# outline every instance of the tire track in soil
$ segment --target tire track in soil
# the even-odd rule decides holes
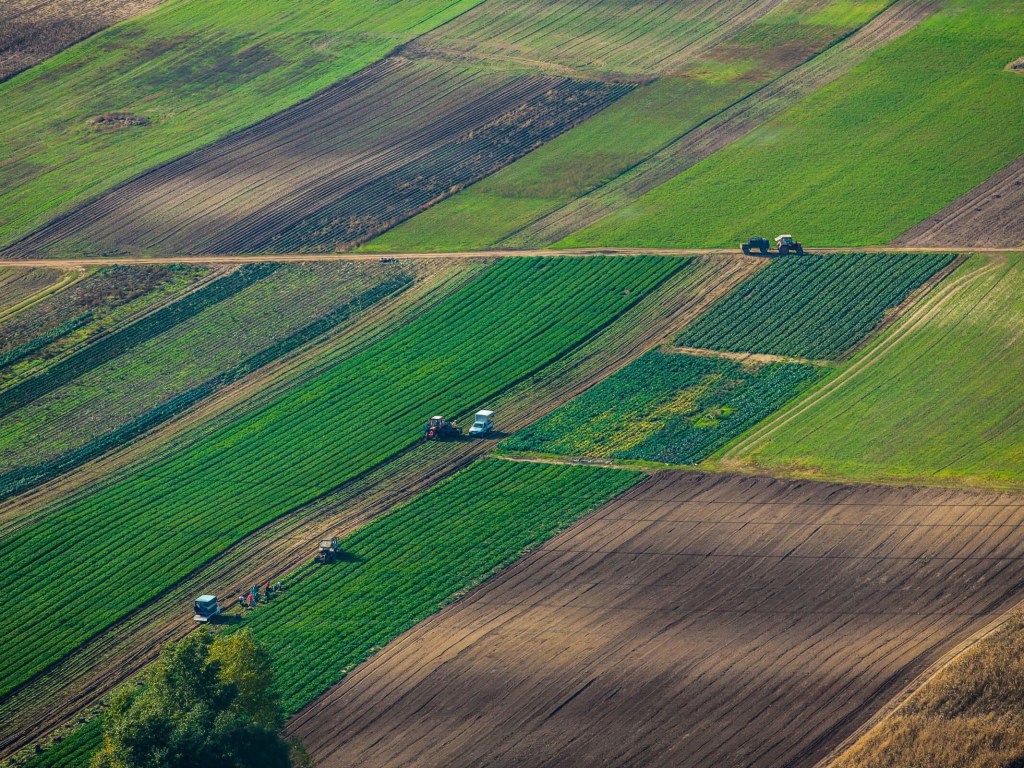
[[[319,765],[547,765],[551,764],[811,766],[910,681],[988,626],[1021,596],[1013,565],[1024,550],[1024,498],[1008,494],[839,484],[663,471],[595,513],[459,601],[400,637],[291,720],[288,731],[301,737]]]
[[[740,100],[609,182],[526,226],[499,242],[502,247],[538,247],[557,242],[631,202],[744,136],[797,103],[814,91],[834,81],[868,57],[871,53],[907,33],[934,13],[941,4],[935,0],[897,0],[861,29]]]
[[[198,590],[233,596],[252,585],[254,571],[261,581],[280,578],[310,559],[316,541],[326,534],[346,534],[491,451],[496,439],[417,445],[317,501],[257,531],[147,605],[121,621],[0,702],[0,759],[52,733],[84,709],[96,705],[105,694],[153,660],[163,644],[182,636],[194,627],[190,617],[181,615]],[[524,427],[657,346],[759,267],[757,262],[739,258],[727,263],[720,259],[704,259],[695,275],[678,274],[601,332],[535,376],[495,399],[502,427],[510,431]]]
[[[357,244],[520,157],[612,103],[634,86],[539,76],[498,75],[436,61],[392,56],[308,100],[256,125],[142,175],[56,219],[3,251],[7,257],[24,258],[73,242],[96,253],[212,253],[293,251],[320,247],[328,250]]]
[[[1014,248],[1024,246],[1024,216],[1020,215],[1024,207],[1024,157],[1022,157],[933,216],[917,225],[894,241],[893,245],[934,247],[950,242],[958,242],[969,246]]]

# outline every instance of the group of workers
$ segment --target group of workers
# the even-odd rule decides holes
[[[238,596],[238,602],[241,608],[254,608],[259,603],[261,596],[261,590],[260,585],[256,582],[249,591]],[[264,584],[262,589],[264,602],[269,602],[273,594],[283,591],[284,587],[284,583],[280,581],[273,584],[268,579]]]

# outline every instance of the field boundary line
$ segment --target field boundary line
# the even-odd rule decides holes
[[[907,335],[918,328],[955,295],[978,279],[999,268],[1001,263],[997,260],[992,260],[922,298],[921,305],[902,317],[902,321],[889,328],[891,332],[878,340],[877,345],[869,348],[859,357],[821,387],[788,408],[727,449],[717,460],[726,467],[733,468],[732,462],[736,462],[741,453],[748,453],[779,429],[846,384],[848,380],[861,371],[873,365],[882,358]]]
[[[89,274],[85,267],[74,267],[64,270],[56,266],[51,268],[66,272],[62,279],[51,285],[45,287],[36,293],[27,297],[20,302],[0,312],[0,323],[4,322],[48,297],[55,295],[83,280]],[[37,267],[28,267],[24,269],[34,269]]]
[[[1020,612],[1024,606],[1024,597],[999,616],[964,640],[930,665],[898,692],[882,707],[866,721],[811,768],[828,768],[844,755],[858,740],[884,721],[895,714],[912,699],[914,695],[967,651],[997,631],[1016,613]]]
[[[679,354],[703,357],[727,359],[748,365],[760,365],[776,363],[782,363],[812,365],[822,367],[835,365],[835,361],[826,359],[815,360],[807,358],[763,353],[729,351],[713,349],[682,346],[665,346],[662,351],[672,354]]]

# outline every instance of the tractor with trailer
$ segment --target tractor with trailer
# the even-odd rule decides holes
[[[221,608],[215,595],[202,595],[194,601],[194,611],[193,620],[202,623],[207,623],[221,615]]]
[[[803,244],[795,240],[792,235],[782,234],[775,238],[778,256],[784,256],[794,253],[798,255],[804,255]],[[757,254],[763,256],[771,255],[771,247],[769,241],[762,237],[752,237],[746,243],[740,244],[744,255],[752,255]]]
[[[482,437],[493,430],[493,423],[494,411],[490,410],[480,410],[475,414],[474,421],[468,432],[470,437]]]
[[[443,416],[435,416],[430,418],[424,428],[424,439],[429,440],[442,439],[452,439],[462,437],[462,428],[458,426],[454,420],[450,421],[446,420]]]
[[[326,564],[332,563],[337,560],[340,549],[340,545],[338,537],[332,537],[332,538],[320,541],[318,551],[315,559],[317,563]]]

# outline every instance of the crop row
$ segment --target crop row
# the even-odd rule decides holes
[[[936,272],[949,264],[953,257],[948,254],[911,255],[859,253],[829,256],[798,256],[779,258],[746,281],[678,336],[677,343],[684,346],[821,359],[833,357],[847,350],[878,324],[888,309],[898,304]]]
[[[7,692],[260,526],[324,494],[419,441],[423,421],[433,413],[463,414],[537,371],[602,328],[687,263],[681,260],[655,257],[531,258],[501,260],[451,297],[380,342],[185,449],[114,484],[46,511],[41,521],[0,541],[0,568],[19,599],[0,617],[0,695]],[[61,558],[39,557],[62,541]]]
[[[9,366],[33,354],[55,341],[64,337],[89,323],[92,319],[92,312],[86,312],[81,315],[70,319],[43,332],[20,345],[0,354],[0,369]]]
[[[239,292],[248,286],[272,273],[279,265],[271,263],[245,264],[230,274],[186,295],[177,301],[152,313],[125,327],[109,334],[49,367],[42,373],[7,389],[0,405],[0,416],[9,414],[145,342],[156,337],[170,328],[193,317],[213,305]]]
[[[699,462],[784,404],[821,375],[821,369],[811,365],[782,363],[753,367],[722,359],[652,351],[533,425],[503,441],[502,448],[507,450],[690,464]]]
[[[207,274],[204,268],[180,265],[165,266],[159,265],[134,266],[117,265],[102,268],[47,296],[12,316],[0,321],[0,351],[5,354],[32,344],[40,336],[87,313],[92,321],[78,329],[57,337],[0,370],[0,385],[9,386],[34,374],[92,338],[133,316],[182,291]]]
[[[638,473],[588,467],[511,462],[491,459],[479,462],[342,540],[343,559],[329,567],[308,566],[298,572],[281,599],[257,610],[244,622],[271,650],[284,707],[290,715],[335,683],[349,669],[448,602],[580,517],[626,490],[643,476]]]
[[[0,473],[0,501],[50,479],[135,438],[175,416],[221,389],[281,357],[351,318],[354,312],[362,311],[384,298],[406,288],[413,281],[409,275],[399,274],[355,296],[351,301],[336,307],[325,315],[241,361],[232,367],[183,392],[172,396],[122,425],[71,450],[31,465]],[[50,425],[54,429],[66,430],[68,425],[62,420]],[[233,347],[229,338],[225,337],[220,341]],[[304,311],[310,308],[304,303],[301,307]]]

